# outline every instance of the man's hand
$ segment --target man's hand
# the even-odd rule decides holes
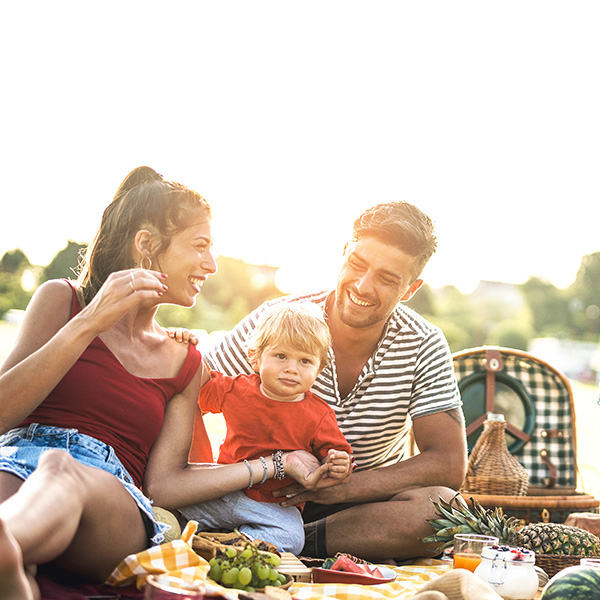
[[[341,481],[331,478],[322,478],[318,488],[310,490],[297,483],[273,491],[273,496],[285,499],[280,504],[284,507],[293,506],[304,502],[309,501],[321,504],[334,504],[348,502],[344,492],[345,492],[346,485],[338,485]]]

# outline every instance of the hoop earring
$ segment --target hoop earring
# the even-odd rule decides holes
[[[152,262],[149,256],[145,256],[141,259],[140,264],[140,268],[150,270],[152,266]],[[144,265],[144,260],[148,260],[148,265],[146,268]]]

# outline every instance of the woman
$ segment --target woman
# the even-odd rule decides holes
[[[66,280],[47,281],[34,293],[14,347],[0,370],[0,448],[0,597],[26,599],[39,597],[34,577],[36,565],[46,563],[101,583],[124,557],[161,541],[164,526],[156,522],[148,498],[167,509],[214,498],[247,487],[251,469],[255,481],[276,474],[272,458],[216,467],[187,464],[195,408],[200,386],[208,377],[195,346],[176,344],[154,320],[160,303],[192,307],[204,280],[217,269],[213,256],[210,207],[199,194],[161,177],[149,167],[140,167],[127,176],[105,213],[76,285]],[[308,453],[284,454],[285,472],[309,487],[317,484],[324,471]]]

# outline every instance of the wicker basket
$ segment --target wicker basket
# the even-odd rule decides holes
[[[525,496],[529,482],[529,475],[527,471],[512,454],[508,451],[505,434],[506,424],[502,415],[494,415],[490,414],[484,424],[484,428],[473,449],[469,461],[467,473],[462,489],[463,493],[491,495]]]
[[[575,555],[566,555],[536,554],[535,561],[536,565],[545,571],[549,577],[553,577],[555,574],[564,569],[571,566],[579,565],[581,560],[585,556]],[[600,558],[600,557],[586,557],[589,558]]]
[[[571,489],[561,490],[557,488],[553,490],[556,495],[549,495],[547,490],[534,487],[529,487],[527,495],[523,496],[464,494],[465,498],[472,497],[483,507],[489,509],[500,507],[507,516],[513,516],[527,523],[548,522],[563,523],[571,513],[583,512],[598,513],[600,501],[591,495],[577,492]]]

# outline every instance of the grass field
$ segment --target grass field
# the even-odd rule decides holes
[[[578,490],[600,497],[600,407],[598,403],[598,386],[572,381],[576,418],[576,423],[579,475]],[[225,428],[224,423],[220,415],[207,415],[206,422],[212,444],[216,450],[225,436]],[[3,360],[14,339],[18,326],[0,322],[0,362]]]

